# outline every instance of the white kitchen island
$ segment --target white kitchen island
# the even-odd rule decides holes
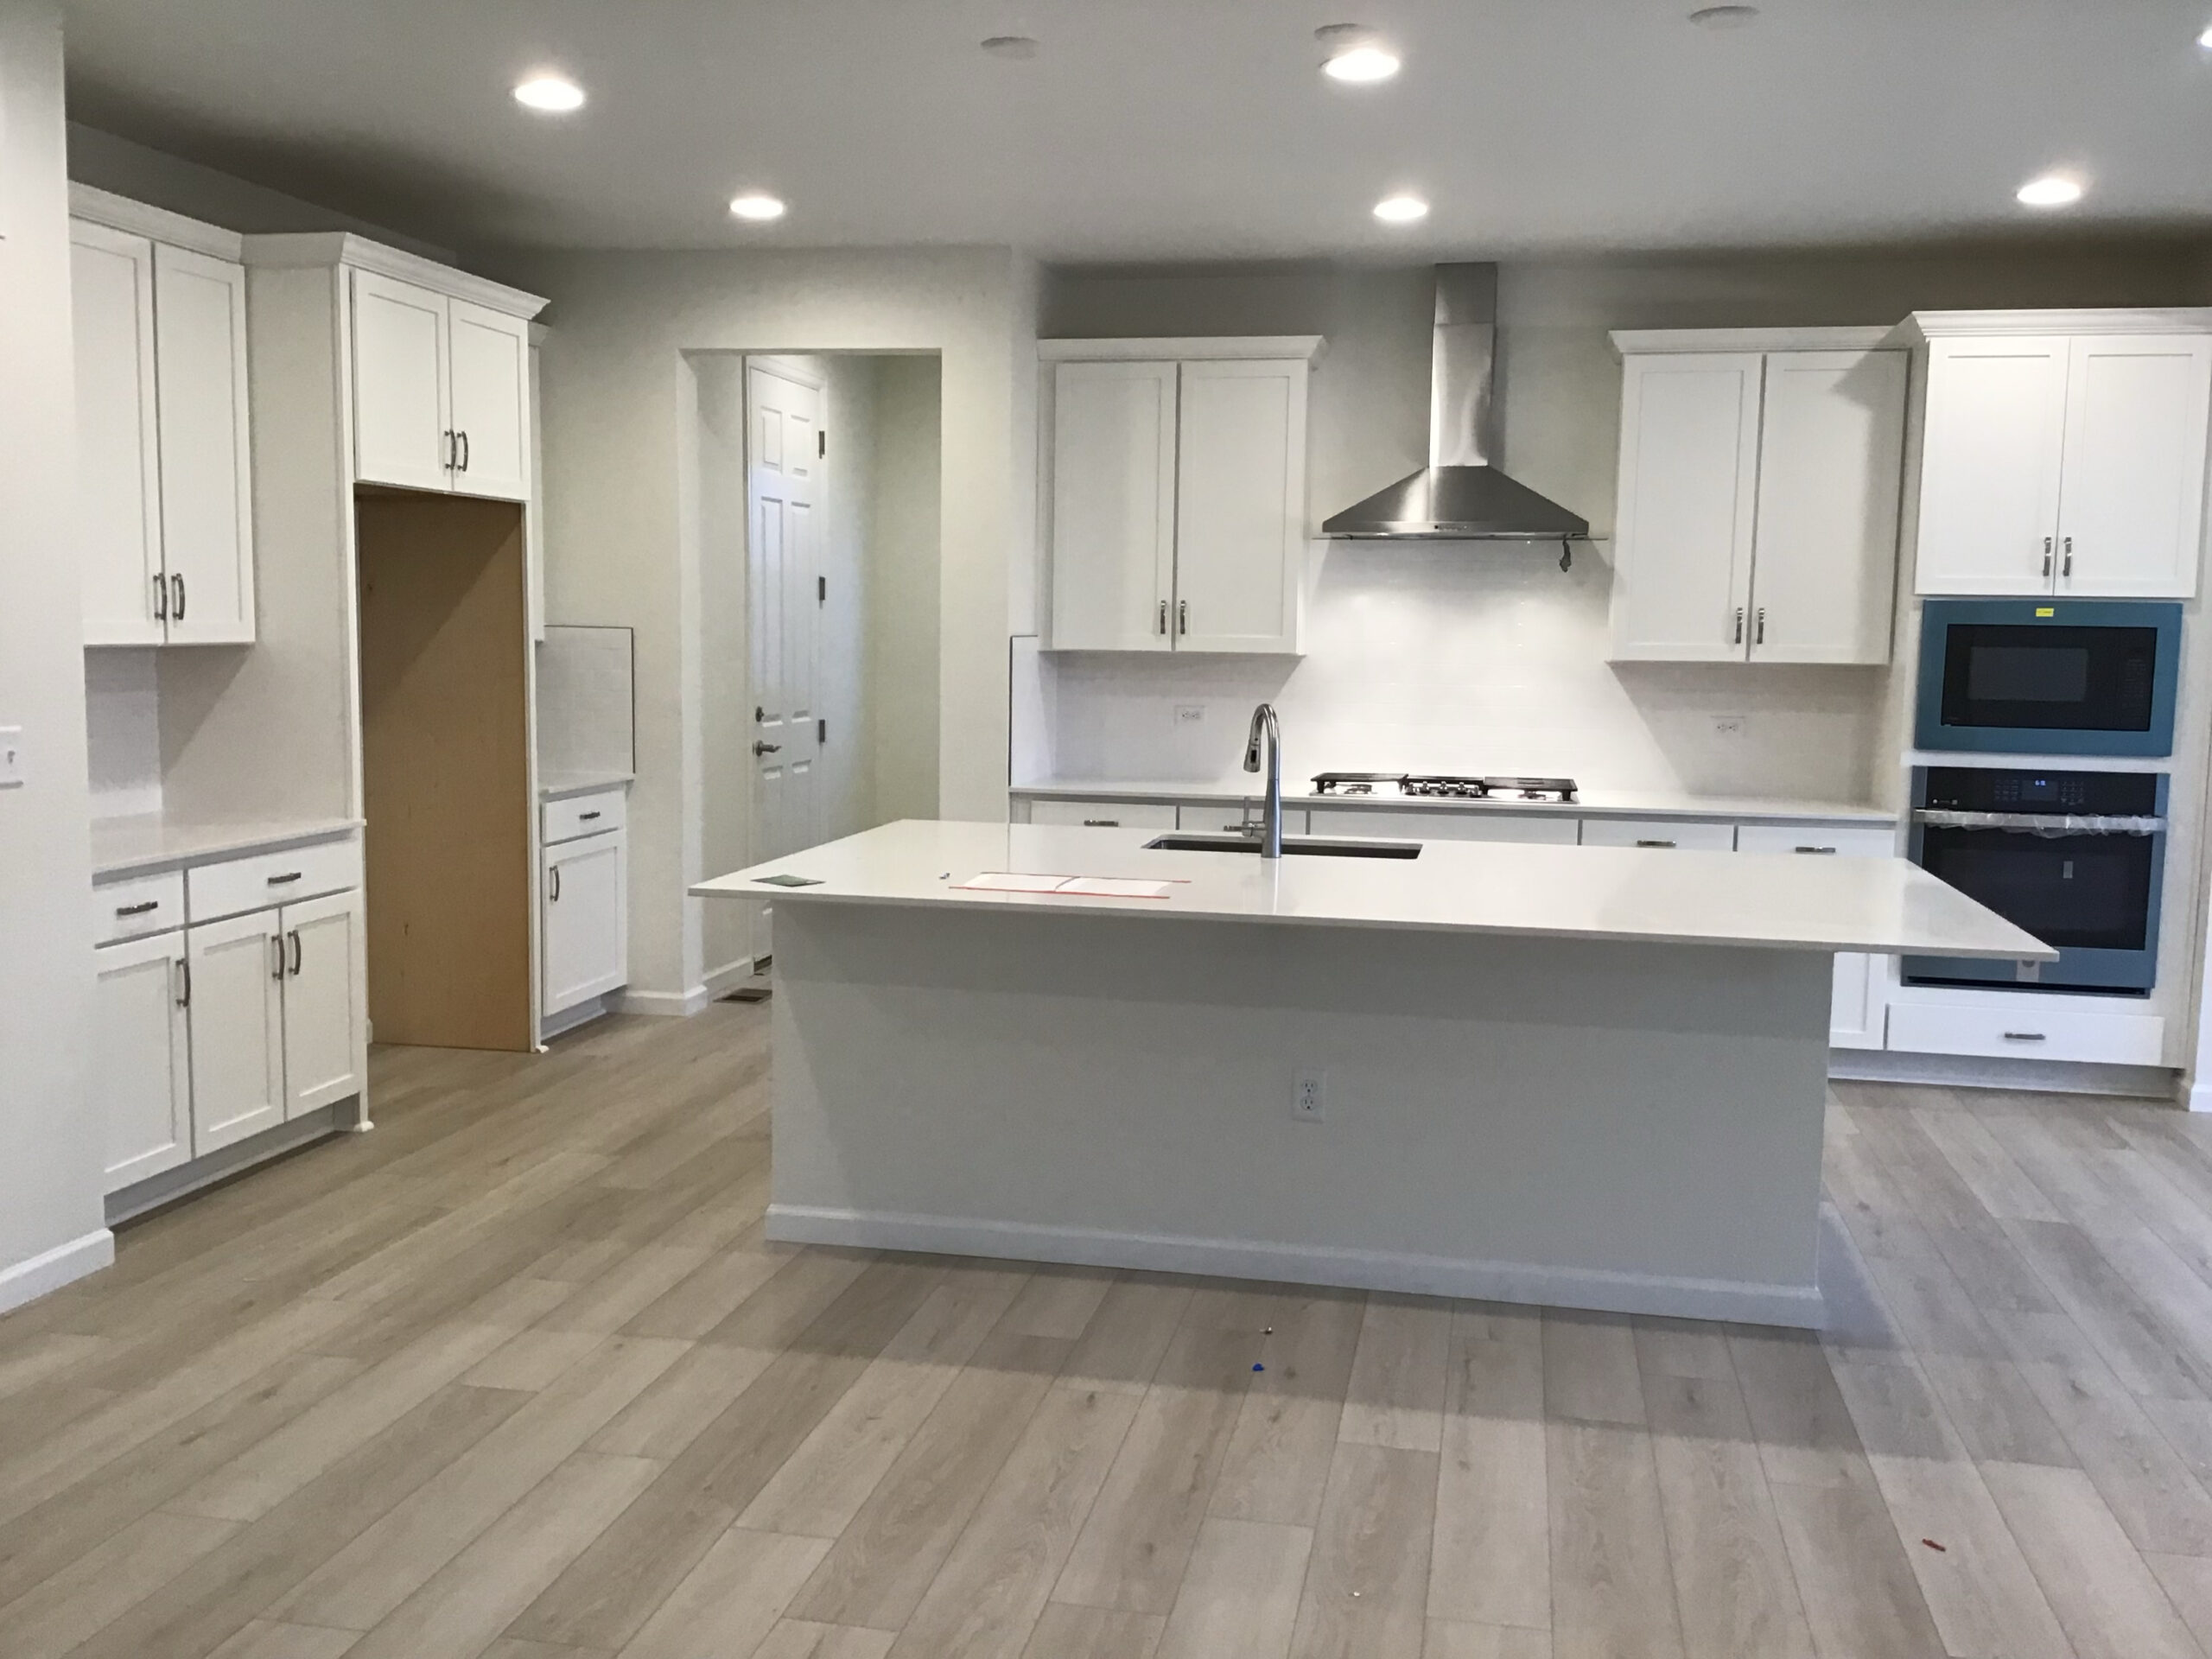
[[[1808,1326],[1821,1320],[1816,1262],[1831,958],[1839,950],[2050,960],[2035,938],[1903,861],[1435,842],[1398,859],[1148,849],[1147,830],[906,821],[701,884],[697,895],[774,902],[772,1236],[779,1239],[1187,1272]],[[1160,898],[977,890],[976,877],[1007,874],[1160,882]],[[1319,1081],[1319,1117],[1297,1111],[1300,1079]]]

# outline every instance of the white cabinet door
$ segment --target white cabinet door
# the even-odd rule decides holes
[[[1180,367],[1175,529],[1173,643],[1178,650],[1285,653],[1296,652],[1305,543],[1304,464],[1308,365],[1301,361],[1223,360],[1184,362]]]
[[[528,323],[523,320],[456,299],[448,302],[449,423],[454,433],[455,459],[451,487],[467,494],[521,501],[530,494],[529,439],[530,411]]]
[[[1171,362],[1060,363],[1054,376],[1052,493],[1052,647],[1062,650],[1169,650],[1174,568],[1177,365]]]
[[[170,586],[168,635],[170,643],[251,643],[255,636],[254,575],[244,266],[185,250],[158,245],[155,250],[156,397],[162,556]]]
[[[1112,801],[1089,801],[1052,798],[1031,799],[1029,823],[1039,825],[1139,828],[1173,830],[1178,827],[1178,809],[1173,804]],[[1233,809],[1224,809],[1233,816]]]
[[[1573,845],[1579,841],[1580,823],[1574,817],[1564,815],[1496,815],[1479,810],[1439,812],[1314,808],[1310,815],[1311,831],[1315,835],[1355,838],[1376,837],[1427,841],[1474,841]]]
[[[615,832],[566,842],[544,851],[544,918],[542,931],[543,1014],[552,1014],[626,983],[626,857],[624,835]]]
[[[1765,361],[1749,633],[1751,660],[1809,664],[1880,664],[1889,660],[1909,357],[1902,352],[1770,353]]]
[[[96,990],[92,1054],[93,1084],[104,1127],[105,1192],[113,1192],[186,1162],[192,1155],[189,1059],[184,969],[185,935],[175,931],[103,947],[96,954]]]
[[[288,1119],[361,1092],[365,1044],[359,1020],[365,1001],[365,939],[362,896],[358,890],[284,906],[280,916],[287,971],[283,985],[283,1068]]]
[[[1878,1049],[1884,1046],[1891,957],[1840,951],[1834,957],[1829,1042],[1834,1047]],[[1746,823],[1737,828],[1737,847],[1739,853],[1803,856],[1889,857],[1897,855],[1896,833],[1887,827],[1815,828]]]
[[[2191,597],[2196,590],[2206,469],[2207,423],[2212,413],[2212,336],[2082,336],[2072,340],[2058,520],[2060,550],[2057,593],[2103,597]]]
[[[1918,517],[1916,590],[1923,594],[2030,595],[2053,590],[2070,342],[2063,337],[1938,339],[1930,346]]]
[[[280,951],[279,912],[272,909],[187,929],[194,1156],[200,1156],[279,1124],[284,1119],[283,1002],[284,965]]]
[[[1745,658],[1754,526],[1763,359],[1758,353],[1654,353],[1626,359],[1611,605],[1613,660],[1739,661]]]
[[[450,489],[452,454],[448,366],[448,301],[442,296],[389,278],[358,270],[351,273],[353,300],[353,385],[355,477],[362,480],[438,492]]]
[[[155,399],[154,253],[149,241],[85,221],[71,222],[79,546],[87,645],[149,645],[162,643],[168,606],[161,562],[161,524]]]

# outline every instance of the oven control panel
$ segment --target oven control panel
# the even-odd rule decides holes
[[[1931,767],[1925,772],[1923,807],[1958,811],[2081,814],[2093,816],[2149,816],[2157,814],[2159,774],[2152,772],[2039,771],[1992,768]]]

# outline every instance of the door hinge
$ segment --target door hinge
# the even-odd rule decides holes
[[[817,458],[826,458],[826,428],[817,429]]]
[[[826,744],[827,728],[826,718],[817,719],[817,746]]]
[[[827,594],[827,583],[826,575],[817,575],[817,603],[826,603]]]

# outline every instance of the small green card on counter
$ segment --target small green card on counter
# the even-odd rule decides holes
[[[820,879],[811,878],[789,874],[779,874],[754,879],[756,882],[785,887],[796,887],[823,884]]]

